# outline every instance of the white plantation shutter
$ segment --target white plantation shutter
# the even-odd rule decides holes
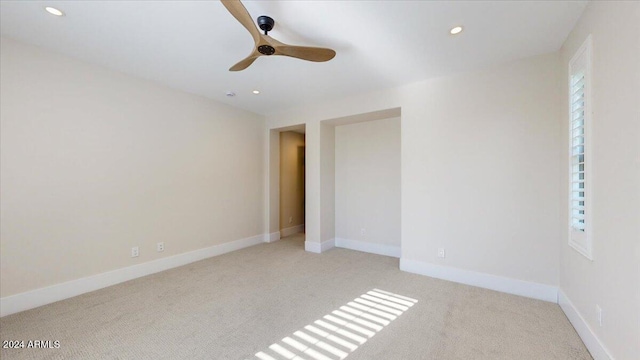
[[[569,63],[569,127],[570,165],[569,244],[582,254],[591,259],[591,242],[590,189],[590,174],[591,170],[590,147],[590,136],[591,106],[590,102],[591,68],[591,37],[589,36],[585,42],[576,53]]]
[[[585,80],[584,71],[573,76],[571,82],[571,166],[571,225],[574,230],[585,232],[585,85],[584,87]]]

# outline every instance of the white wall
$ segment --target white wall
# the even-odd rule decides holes
[[[398,107],[402,109],[401,181],[402,191],[402,258],[426,266],[434,264],[525,281],[543,285],[545,299],[554,298],[553,288],[558,284],[559,212],[558,199],[560,195],[559,135],[558,54],[551,54],[517,61],[480,72],[424,81],[406,86],[369,93],[328,103],[307,105],[267,117],[269,128],[276,128],[303,122],[307,124],[307,195],[308,210],[319,212],[320,165],[319,121]],[[317,217],[307,217],[308,241],[319,237],[315,229]],[[439,246],[447,249],[447,259],[439,260],[436,256]]]
[[[262,234],[264,229],[264,119],[254,114],[232,108],[210,100],[173,90],[7,39],[2,39],[1,46],[1,272],[1,297],[7,296],[50,285],[215,245]],[[140,246],[140,257],[130,258],[130,248]],[[165,252],[155,252],[155,243],[164,240]]]
[[[320,241],[332,243],[335,237],[335,126],[327,123],[320,123],[320,176],[321,180],[320,195],[320,201],[321,205],[320,210]]]
[[[398,255],[400,248],[400,224],[401,220],[400,203],[400,117],[345,125],[335,127],[335,226],[336,238],[342,241],[382,245],[397,249]],[[366,234],[360,233],[363,227]]]
[[[558,56],[551,54],[518,61],[478,73],[438,79],[407,87],[407,105],[402,108],[402,258],[550,285],[557,285],[558,281],[559,178],[558,89],[557,77]],[[441,247],[446,249],[446,259],[438,259],[436,250]]]
[[[266,227],[265,232],[269,234],[270,240],[274,241],[280,239],[280,207],[279,203],[280,199],[279,193],[280,161],[280,131],[271,129],[267,132],[265,143],[265,164],[268,171],[267,180],[265,186],[266,195],[265,202],[267,210],[264,215]]]
[[[560,287],[562,291],[585,321],[590,329],[582,329],[593,333],[614,359],[640,359],[640,85],[640,2],[591,2],[561,49],[562,60],[561,69],[562,92],[561,135],[562,144],[558,156],[561,160],[561,253]],[[590,33],[593,41],[592,96],[592,137],[593,205],[592,209],[593,229],[593,262],[587,259],[569,247],[567,234],[568,224],[568,101],[567,92],[568,62]],[[596,316],[596,304],[603,309],[603,326],[599,327]],[[606,358],[605,351],[590,349],[595,358]]]

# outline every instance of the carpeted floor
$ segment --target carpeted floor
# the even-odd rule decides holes
[[[398,259],[342,249],[333,249],[320,255],[304,252],[304,235],[295,235],[276,243],[259,245],[135,280],[0,319],[0,340],[48,340],[61,342],[58,349],[1,349],[1,359],[262,359],[327,359],[468,359],[591,359],[590,355],[558,305],[398,271]]]

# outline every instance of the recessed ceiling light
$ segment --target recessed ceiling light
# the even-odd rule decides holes
[[[236,94],[235,93],[231,91],[227,91],[226,94],[227,97],[234,97]]]
[[[260,91],[258,90],[253,90],[252,93],[256,95],[260,94]]]
[[[45,7],[45,10],[49,13],[56,16],[63,16],[64,14],[62,11],[56,8],[50,7]]]
[[[455,35],[456,35],[462,32],[462,30],[463,30],[461,26],[455,26],[457,27],[453,27],[450,31],[450,34]]]

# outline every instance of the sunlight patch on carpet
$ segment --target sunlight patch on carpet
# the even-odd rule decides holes
[[[382,290],[374,289],[335,310],[292,334],[269,346],[267,350],[256,353],[255,357],[262,360],[301,360],[305,359],[318,360],[331,360],[344,359],[373,336],[419,301],[414,299]]]

